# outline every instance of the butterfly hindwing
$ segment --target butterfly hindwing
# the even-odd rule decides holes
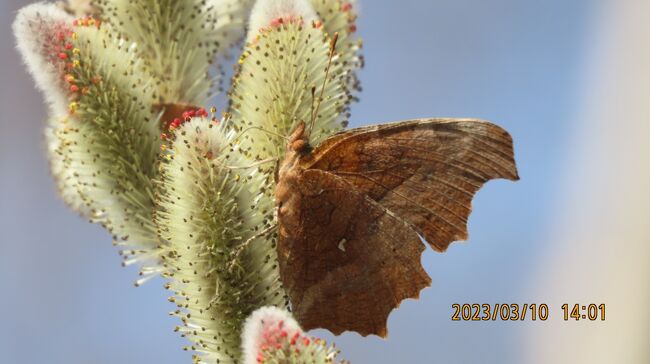
[[[407,224],[340,177],[325,171],[315,170],[306,170],[295,180],[292,203],[287,210],[295,212],[280,217],[280,237],[278,247],[281,275],[285,286],[291,298],[294,314],[305,329],[325,328],[337,334],[347,330],[353,330],[363,335],[374,334],[386,336],[386,321],[389,314],[404,299],[418,297],[420,290],[430,285],[430,279],[419,263],[424,246],[416,233]]]
[[[349,130],[338,134],[325,141],[310,155],[302,160],[301,166],[306,169],[324,170],[337,175],[378,203],[409,223],[438,251],[444,251],[452,241],[467,239],[467,220],[471,210],[471,202],[475,193],[490,179],[502,178],[518,180],[513,153],[512,139],[505,130],[488,122],[471,119],[421,119]]]

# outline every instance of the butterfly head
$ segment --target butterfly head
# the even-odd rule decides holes
[[[306,133],[306,125],[302,120],[294,130],[289,137],[288,146],[288,150],[296,153],[303,154],[308,154],[312,149],[311,145],[309,144],[308,137]]]

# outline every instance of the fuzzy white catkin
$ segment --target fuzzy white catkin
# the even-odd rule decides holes
[[[235,146],[237,133],[226,128],[227,120],[221,120],[218,124],[206,118],[195,117],[173,130],[176,139],[165,148],[164,161],[161,167],[160,187],[155,219],[162,242],[161,254],[169,271],[164,275],[170,280],[168,287],[173,294],[172,300],[180,305],[174,315],[179,317],[183,324],[177,330],[193,343],[192,350],[197,352],[197,363],[240,363],[241,331],[245,319],[260,306],[284,306],[285,300],[276,266],[277,259],[273,244],[263,236],[255,236],[259,232],[269,228],[269,223],[262,211],[271,207],[259,203],[263,179],[254,168],[230,168],[250,165],[252,161],[243,159],[239,153],[228,153]],[[249,241],[245,249],[237,253],[244,241]]]
[[[308,0],[258,0],[255,4],[252,10],[249,22],[249,29],[247,38],[247,42],[253,41],[261,29],[268,27],[273,20],[281,17],[286,18],[294,17],[295,18],[302,18],[304,22],[308,23],[317,19],[316,13]]]
[[[265,328],[273,326],[282,321],[287,332],[298,332],[303,333],[301,328],[289,312],[275,307],[262,307],[251,314],[247,319],[244,325],[242,336],[242,350],[244,357],[244,364],[257,364],[257,355],[263,340],[263,335]]]
[[[255,3],[255,0],[206,0],[206,7],[213,10],[217,15],[214,15],[217,19],[216,31],[220,31],[219,36],[224,38],[219,41],[225,45],[235,44],[243,40],[246,28],[246,23],[249,17],[250,12]]]
[[[118,32],[128,35],[130,40],[139,44],[138,56],[146,61],[151,72],[159,79],[158,92],[163,102],[196,105],[204,105],[213,94],[215,86],[219,85],[223,71],[219,66],[213,67],[215,59],[220,60],[244,38],[245,20],[254,0],[138,0],[95,0],[95,4],[101,9],[103,21],[112,24]]]
[[[73,18],[54,4],[36,3],[23,8],[19,11],[13,24],[13,31],[15,35],[18,49],[29,72],[33,77],[37,86],[43,93],[53,115],[62,116],[67,114],[68,97],[64,87],[64,83],[57,65],[48,60],[50,55],[45,54],[47,41],[52,38],[55,28],[72,22]]]
[[[93,0],[69,0],[65,1],[61,0],[56,2],[57,6],[76,17],[82,17],[88,15],[94,15],[97,13],[97,9],[94,4]]]
[[[86,205],[76,185],[74,172],[65,167],[63,158],[57,151],[61,145],[57,135],[68,115],[68,108],[69,98],[66,85],[61,72],[61,64],[56,61],[53,42],[58,33],[72,22],[72,17],[54,4],[36,3],[20,9],[12,26],[16,40],[17,48],[22,57],[28,71],[34,79],[37,87],[43,94],[49,109],[48,124],[44,131],[44,136],[51,172],[56,181],[59,192],[62,198],[68,206],[85,217],[90,216],[90,209]]]
[[[334,345],[328,346],[325,341],[308,335],[301,329],[299,325],[289,312],[273,307],[262,307],[251,314],[247,319],[244,328],[242,339],[242,349],[244,357],[244,364],[255,364],[259,363],[270,364],[301,363],[322,364],[347,363],[344,361],[337,361],[338,351]]]

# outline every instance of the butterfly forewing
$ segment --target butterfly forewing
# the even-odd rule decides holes
[[[302,161],[302,168],[324,170],[340,176],[357,189],[409,223],[438,251],[444,251],[452,241],[467,239],[467,220],[471,210],[471,201],[475,193],[490,179],[503,178],[514,180],[518,179],[514,158],[511,137],[505,130],[491,123],[472,119],[422,119],[350,130],[333,136]]]

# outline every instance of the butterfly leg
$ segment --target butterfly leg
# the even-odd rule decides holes
[[[257,239],[265,236],[275,231],[278,227],[277,223],[275,223],[258,233],[249,238],[238,246],[235,249],[232,253],[232,257],[228,265],[228,269],[231,273],[238,262],[241,255],[245,250],[253,241]]]
[[[271,131],[265,129],[260,127],[255,126],[251,126],[243,129],[228,145],[223,148],[218,152],[220,153],[227,149],[232,147],[234,142],[239,140],[240,139],[248,133],[249,131],[256,130],[260,131],[269,135],[283,139],[288,142],[289,138],[288,137]]]
[[[276,158],[266,158],[268,159],[261,160],[259,161],[246,166],[226,166],[226,168],[233,169],[233,170],[240,169],[248,169],[271,162],[276,162],[280,159]]]

